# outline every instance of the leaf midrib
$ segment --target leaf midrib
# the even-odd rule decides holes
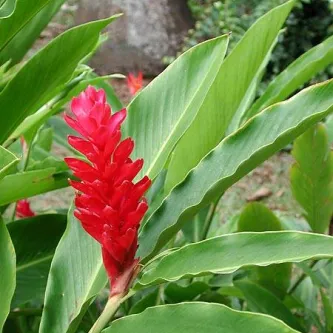
[[[17,266],[16,271],[17,273],[29,268],[36,265],[43,263],[47,261],[51,261],[54,255],[54,253],[53,253],[44,257],[30,261],[30,262],[20,265]]]
[[[212,77],[208,74],[212,71],[214,64],[212,63],[207,72],[208,73],[205,78],[198,87],[190,100],[187,105],[184,111],[174,126],[173,129],[164,141],[164,142],[155,156],[154,160],[151,162],[150,166],[147,170],[146,174],[150,177],[150,173],[153,169],[157,163],[158,160],[162,154],[166,145],[169,143],[170,139],[176,131],[177,130],[179,125],[185,116],[188,110],[192,104],[198,93],[204,85],[209,77]],[[222,65],[225,59],[225,55],[224,55],[220,64],[219,69],[214,77],[214,78],[210,84],[204,96],[208,96],[207,95],[210,90],[213,83],[215,82],[216,78],[220,72],[221,65]],[[205,98],[203,98],[203,100],[198,109],[190,124],[189,123],[187,127],[188,129],[195,119],[202,105]],[[227,38],[226,43],[226,50],[228,46],[228,35],[224,35],[220,37],[221,40],[225,38]]]
[[[52,1],[50,0],[48,0],[37,10],[30,14],[32,15],[26,20],[24,24],[20,25],[16,31],[5,41],[3,45],[0,49],[0,52],[4,50],[7,45],[12,41],[19,32],[21,32],[24,27],[31,22],[34,17]],[[17,8],[17,4],[16,2],[16,6],[13,12],[10,16],[5,19],[7,19],[11,18],[12,15],[14,15]]]

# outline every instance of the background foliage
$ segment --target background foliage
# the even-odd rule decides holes
[[[286,22],[284,30],[279,36],[278,41],[267,66],[263,81],[258,92],[259,94],[263,92],[267,83],[299,56],[331,35],[333,28],[333,3],[329,0],[299,0]],[[184,51],[202,41],[227,33],[232,33],[230,42],[229,53],[240,39],[248,28],[260,17],[265,13],[276,6],[286,2],[286,0],[272,0],[268,1],[262,0],[224,0],[220,1],[212,0],[189,0],[188,4],[196,21],[194,29],[191,29],[184,41],[183,51]],[[333,72],[332,66],[323,72],[312,78],[312,83],[327,79]],[[164,58],[165,63],[173,62],[173,58]]]

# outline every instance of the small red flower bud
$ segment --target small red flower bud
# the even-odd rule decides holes
[[[135,259],[135,255],[138,245],[138,229],[141,221],[148,208],[147,202],[143,196],[151,184],[151,180],[147,176],[135,183],[134,179],[143,166],[143,159],[132,161],[130,155],[134,148],[134,141],[130,138],[121,141],[120,127],[126,116],[126,108],[112,115],[110,107],[106,102],[105,92],[101,90],[97,91],[92,87],[88,87],[84,92],[72,100],[71,108],[75,118],[65,115],[65,119],[69,126],[79,132],[82,137],[69,136],[68,141],[71,146],[87,157],[88,162],[77,158],[64,158],[73,174],[82,181],[70,181],[71,186],[78,191],[75,198],[75,209],[74,214],[86,231],[101,244],[104,264],[108,274],[111,285],[111,294],[124,292],[131,280],[137,274],[139,258]]]
[[[35,216],[35,213],[31,210],[30,205],[30,203],[25,199],[21,200],[20,199],[17,203],[16,210],[16,216],[19,218],[24,218],[31,217]]]
[[[130,92],[132,96],[136,95],[136,93],[142,89],[143,85],[143,73],[140,71],[139,71],[137,76],[136,77],[133,73],[129,73],[127,77],[127,84]]]

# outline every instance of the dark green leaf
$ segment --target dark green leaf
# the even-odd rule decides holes
[[[105,285],[107,280],[104,267],[102,261],[100,245],[90,236],[84,231],[80,224],[73,215],[73,208],[69,211],[67,228],[56,250],[51,266],[50,273],[48,278],[45,299],[45,305],[42,316],[40,333],[58,333],[75,332],[80,322],[76,319],[84,314],[93,298]]]
[[[12,239],[17,258],[16,274],[17,278],[16,287],[12,303],[12,307],[16,307],[32,300],[36,300],[42,304],[44,297],[46,282],[53,255],[56,247],[66,227],[66,216],[55,214],[38,215],[31,218],[19,220],[8,224],[8,230]]]
[[[249,309],[254,312],[257,312],[270,315],[283,321],[288,325],[293,328],[298,330],[304,332],[304,330],[296,318],[288,308],[272,293],[266,289],[254,283],[246,281],[235,281],[235,286],[239,288],[242,292],[248,304]]]
[[[11,300],[15,289],[15,251],[10,237],[8,231],[4,222],[0,218],[0,296],[0,332],[2,332],[3,326],[6,319],[9,313]]]

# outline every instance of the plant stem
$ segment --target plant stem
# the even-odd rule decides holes
[[[207,238],[209,230],[211,226],[212,221],[216,211],[218,204],[220,200],[220,196],[214,203],[212,203],[208,214],[206,219],[204,223],[202,235],[201,240],[205,240]]]
[[[90,330],[89,333],[100,333],[106,326],[111,320],[114,315],[118,309],[120,305],[126,297],[123,298],[124,294],[117,294],[115,295],[110,297],[102,313],[93,326]]]
[[[26,154],[24,160],[23,166],[21,171],[24,172],[28,166],[29,160],[33,146],[33,142],[35,138],[37,132],[35,131],[33,134],[31,141],[28,147],[27,148]],[[15,202],[13,211],[11,219],[12,221],[15,220],[17,204],[17,202]]]
[[[303,281],[307,276],[306,272],[305,274],[304,272],[298,279],[293,286],[289,289],[288,294],[291,295]],[[313,261],[309,266],[309,268],[312,268],[316,265],[318,261]]]

